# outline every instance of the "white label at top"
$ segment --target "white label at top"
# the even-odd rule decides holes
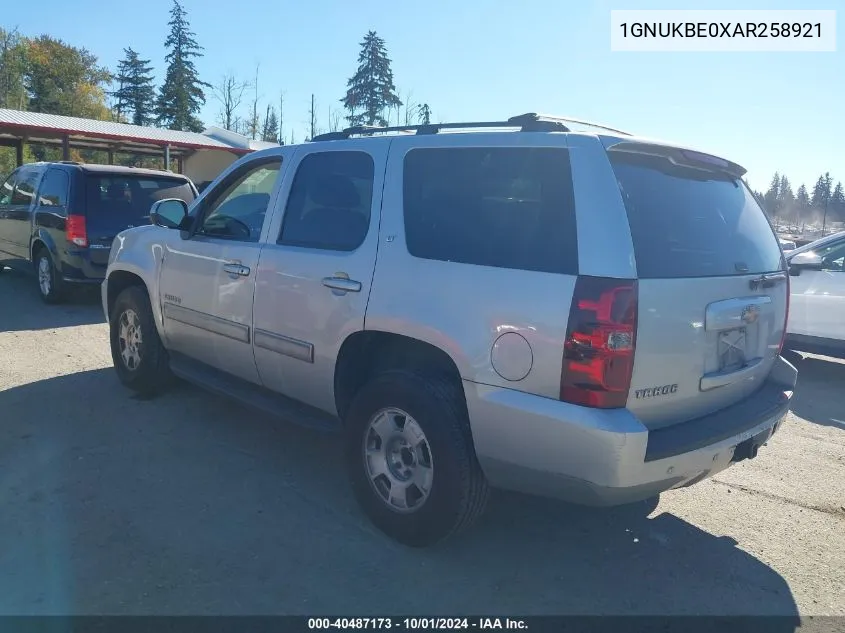
[[[836,11],[832,10],[612,10],[611,15],[611,51],[670,52],[836,52]]]

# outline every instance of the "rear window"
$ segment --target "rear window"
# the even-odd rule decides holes
[[[110,175],[88,175],[86,189],[87,213],[89,220],[104,219],[139,220],[148,216],[153,203],[159,200],[169,198],[178,198],[189,204],[196,198],[188,181],[180,179],[161,177]]]
[[[410,150],[404,160],[404,215],[407,247],[411,254],[421,258],[494,267],[577,275],[577,246],[573,195],[568,151],[560,148],[509,148],[430,148]]]
[[[679,278],[742,275],[774,271],[781,269],[781,254],[777,239],[763,212],[743,181],[725,174],[677,165],[662,157],[612,150],[609,155],[624,200],[632,235],[639,278]]]

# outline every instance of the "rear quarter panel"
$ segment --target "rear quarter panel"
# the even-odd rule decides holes
[[[575,276],[498,268],[418,258],[410,254],[406,244],[403,211],[403,172],[405,155],[412,149],[438,147],[492,147],[525,146],[566,147],[566,136],[562,134],[446,134],[428,137],[422,145],[419,139],[399,137],[392,141],[385,180],[379,250],[365,322],[365,329],[401,334],[432,344],[450,355],[464,380],[558,398],[563,345]],[[530,370],[522,380],[507,380],[497,373],[491,361],[493,346],[503,334],[516,333],[530,345]]]

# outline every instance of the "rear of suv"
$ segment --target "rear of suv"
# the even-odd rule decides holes
[[[170,172],[114,166],[61,162],[27,164],[14,171],[0,187],[0,271],[5,264],[35,271],[40,295],[46,303],[57,303],[65,299],[72,289],[81,284],[100,284],[104,278],[112,242],[117,234],[124,229],[149,223],[149,208],[155,201],[165,198],[178,198],[191,203],[197,195],[195,187],[188,178]]]
[[[789,279],[775,233],[744,182],[742,167],[717,157],[565,119],[525,115],[504,122],[436,125],[380,130],[357,128],[318,137],[312,143],[266,150],[240,160],[209,186],[191,209],[179,201],[162,201],[153,208],[153,226],[121,232],[103,287],[103,307],[111,325],[112,354],[119,378],[134,390],[151,391],[167,386],[167,372],[296,422],[342,430],[351,487],[368,516],[383,531],[407,545],[429,545],[470,524],[481,513],[491,486],[595,505],[623,504],[696,483],[740,460],[755,457],[786,417],[798,372],[780,356],[788,311]]]

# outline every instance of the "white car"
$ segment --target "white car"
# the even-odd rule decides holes
[[[823,238],[794,250],[787,255],[790,272],[791,299],[785,347],[806,352],[845,357],[845,231]]]
[[[781,238],[779,238],[779,243],[780,241],[781,248],[784,253],[788,253],[796,249],[796,243],[792,240]]]

